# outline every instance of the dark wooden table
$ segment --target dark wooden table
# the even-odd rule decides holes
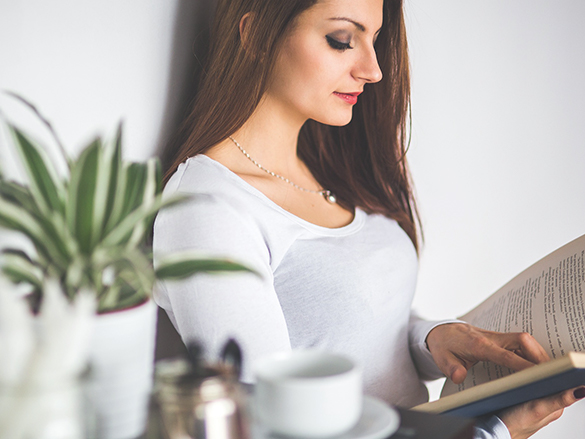
[[[399,430],[391,436],[391,439],[472,439],[474,420],[445,415],[435,415],[408,410],[398,409],[401,417],[401,422]]]
[[[473,427],[474,423],[472,419],[468,419],[445,415],[435,415],[402,409],[398,409],[401,418],[401,422],[399,430],[387,439],[472,439],[473,435]],[[165,439],[165,435],[162,433],[159,421],[159,412],[155,409],[149,416],[149,425],[146,433],[140,439]]]

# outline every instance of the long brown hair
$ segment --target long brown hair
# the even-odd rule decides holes
[[[349,210],[359,207],[370,213],[379,213],[396,220],[417,247],[417,215],[405,156],[407,141],[410,95],[410,81],[407,45],[402,7],[403,0],[384,0],[383,26],[375,45],[379,64],[384,76],[379,83],[369,84],[353,110],[352,122],[342,127],[329,126],[310,120],[302,127],[298,141],[298,155],[306,164],[322,187],[330,188],[336,194],[339,204]],[[165,182],[187,158],[203,153],[239,129],[254,112],[266,89],[280,45],[294,20],[300,13],[314,5],[319,0],[219,0],[207,59],[192,110],[182,125],[174,143],[169,144],[173,160],[165,175]],[[243,15],[250,12],[254,14],[254,25],[247,37],[245,50],[240,40],[239,23]]]

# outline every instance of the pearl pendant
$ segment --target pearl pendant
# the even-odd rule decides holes
[[[323,197],[324,195],[325,200],[331,204],[335,204],[337,201],[336,196],[329,191],[327,190],[323,192]]]

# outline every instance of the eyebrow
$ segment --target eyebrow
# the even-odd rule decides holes
[[[365,32],[366,29],[364,25],[349,18],[345,17],[333,17],[328,20],[337,21],[344,21],[349,22],[355,25],[360,31]]]
[[[345,21],[354,24],[361,32],[365,32],[366,31],[366,27],[362,24],[351,19],[346,17],[333,17],[328,20],[335,21]],[[376,31],[376,35],[379,34],[382,29],[383,28],[381,28]]]

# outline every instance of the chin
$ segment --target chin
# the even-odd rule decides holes
[[[318,122],[326,125],[335,126],[343,126],[347,125],[351,122],[353,114],[350,111],[349,114],[332,116],[319,118],[314,118],[314,120]]]

